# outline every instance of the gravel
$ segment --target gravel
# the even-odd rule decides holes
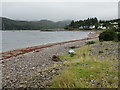
[[[118,50],[120,43],[118,42],[100,42],[98,43],[93,45],[91,51],[90,49],[91,55],[93,55],[100,59],[100,60],[104,59],[115,60],[119,60],[118,54],[119,52],[118,53],[119,48]]]
[[[85,45],[87,40],[83,41],[78,41],[64,44],[58,45],[57,45],[50,47],[38,50],[21,55],[15,57],[15,56],[8,59],[5,59],[0,62],[0,65],[2,62],[2,87],[5,88],[21,88],[19,87],[25,88],[32,87],[36,88],[40,87],[41,88],[45,88],[49,86],[51,82],[53,76],[59,74],[58,71],[62,69],[62,66],[55,68],[49,69],[54,66],[60,65],[63,63],[60,61],[56,62],[51,59],[53,55],[58,55],[68,53],[66,52],[70,49],[68,48],[73,46],[78,47]],[[91,40],[95,40],[97,39],[93,39]]]

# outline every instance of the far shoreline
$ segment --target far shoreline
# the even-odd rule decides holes
[[[49,30],[45,29],[47,30],[0,30],[1,31],[14,31],[12,32],[19,31],[36,31],[49,32],[55,32],[53,31],[58,32],[60,31],[61,33],[63,31],[68,32],[81,31],[87,32],[88,31],[94,32],[97,31],[104,31],[102,30],[96,30],[98,29],[92,30]]]

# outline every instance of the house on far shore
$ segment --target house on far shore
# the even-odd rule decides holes
[[[96,26],[94,25],[90,25],[92,26],[80,26],[79,29],[95,29]],[[106,27],[101,25],[96,28],[98,29],[108,29],[110,27]]]
[[[98,29],[102,29],[104,27],[102,26],[98,26]]]
[[[95,29],[95,25],[91,26],[88,28],[92,29]]]
[[[79,29],[88,29],[90,27],[88,26],[80,26]]]
[[[107,29],[107,27],[103,27],[102,29]]]
[[[114,28],[118,29],[118,25],[113,25]]]
[[[118,23],[116,22],[112,22],[114,23],[110,23],[112,24],[114,28],[118,29]]]
[[[119,24],[116,22],[112,22],[114,23],[110,22],[110,24],[117,25]]]
[[[107,29],[107,27],[103,26],[105,27],[101,26],[98,26],[98,29]]]
[[[90,27],[88,26],[83,26],[84,29],[88,29]]]
[[[83,26],[80,26],[79,29],[83,29]]]

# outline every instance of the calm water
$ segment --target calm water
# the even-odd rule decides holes
[[[2,42],[0,44],[2,44],[2,50],[1,49],[0,52],[3,51],[2,52],[15,49],[24,48],[26,47],[40,45],[50,43],[65,41],[74,40],[81,39],[87,37],[87,36],[89,32],[77,31],[71,32],[73,31],[69,32],[64,32],[66,31],[60,32],[50,32],[34,31],[2,31]],[[1,37],[1,33],[0,35]]]

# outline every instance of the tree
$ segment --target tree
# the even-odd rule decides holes
[[[74,26],[75,23],[73,19],[70,24],[70,26]]]

